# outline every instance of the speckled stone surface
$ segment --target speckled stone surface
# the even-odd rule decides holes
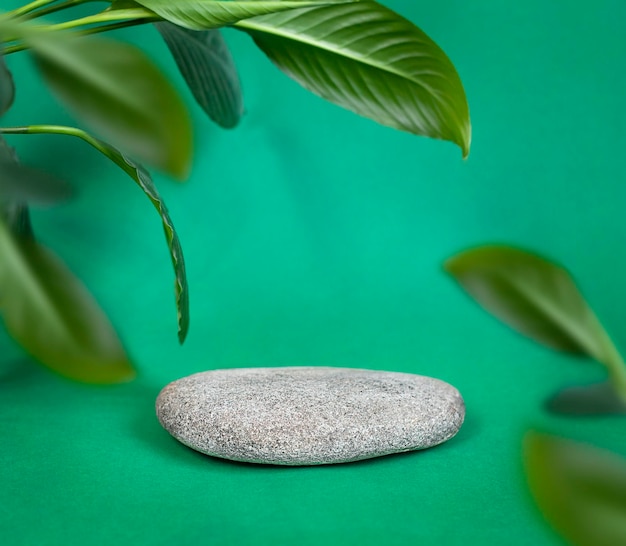
[[[245,368],[209,371],[192,375],[170,383],[160,393],[156,402],[157,416],[163,427],[180,442],[203,453],[232,460],[283,465],[309,465],[348,462],[395,453],[428,448],[446,441],[457,433],[464,419],[465,407],[462,397],[454,387],[440,380],[412,374],[329,367],[286,367],[282,368]]]

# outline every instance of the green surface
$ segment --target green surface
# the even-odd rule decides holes
[[[3,544],[264,544],[560,545],[560,540],[541,522],[522,485],[521,442],[525,429],[537,426],[625,454],[624,421],[615,418],[581,419],[550,417],[541,410],[542,400],[564,385],[601,380],[599,365],[552,353],[516,335],[478,308],[440,269],[444,259],[467,246],[496,241],[531,247],[567,266],[618,346],[626,349],[624,278],[626,271],[624,212],[626,200],[625,128],[626,5],[623,1],[569,2],[412,2],[396,0],[387,4],[420,25],[451,57],[465,83],[474,125],[472,154],[465,163],[453,145],[419,138],[380,127],[311,96],[279,73],[242,33],[227,33],[241,72],[247,112],[239,128],[229,133],[212,126],[195,105],[197,159],[190,182],[183,187],[156,177],[183,242],[189,274],[192,324],[186,345],[178,347],[170,262],[158,218],[138,187],[86,145],[63,136],[10,136],[24,161],[74,182],[80,195],[72,203],[33,214],[34,226],[42,242],[54,249],[90,287],[119,330],[140,374],[132,384],[109,388],[88,387],[66,381],[29,361],[9,339],[0,336],[0,534]],[[157,393],[167,382],[197,371],[225,367],[297,364],[365,367],[428,374],[449,381],[460,389],[467,403],[467,420],[456,439],[429,451],[330,467],[278,468],[229,463],[201,456],[177,443],[161,429],[152,410]],[[28,59],[19,53],[7,59],[18,86],[15,107],[4,124],[69,122],[41,87]],[[172,76],[177,70],[155,30],[148,28],[122,34],[144,45]]]

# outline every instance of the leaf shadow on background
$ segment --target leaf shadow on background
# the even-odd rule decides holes
[[[0,363],[0,392],[6,388],[12,388],[13,385],[18,385],[21,383],[31,381],[43,371],[41,369],[34,360],[27,357],[19,357],[14,359],[4,361]]]
[[[609,382],[604,382],[590,385],[569,387],[559,391],[545,401],[544,406],[546,410],[559,415],[580,416],[621,415],[626,415],[626,403],[617,393]]]

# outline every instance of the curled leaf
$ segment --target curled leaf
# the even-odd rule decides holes
[[[160,196],[149,173],[142,167],[113,147],[106,143],[94,138],[83,132],[73,133],[91,145],[121,168],[144,192],[160,215],[175,274],[175,292],[178,322],[178,333],[179,343],[183,343],[187,335],[189,326],[189,298],[185,264],[182,248],[177,234],[167,208]]]

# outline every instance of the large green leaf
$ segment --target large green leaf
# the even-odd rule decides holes
[[[413,133],[454,142],[460,146],[465,157],[469,153],[471,134],[469,111],[462,83],[452,63],[441,49],[422,31],[406,19],[375,2],[361,1],[300,9],[240,21],[235,26],[251,35],[256,43],[281,70],[312,92],[330,101],[382,124]]]
[[[133,377],[134,373],[117,336],[108,320],[86,289],[56,257],[30,237],[17,236],[11,233],[4,220],[0,221],[0,310],[9,334],[30,354],[44,364],[63,375],[81,381],[95,383],[113,383],[127,380]]]
[[[233,0],[222,1],[218,0],[135,0],[137,4],[147,8],[161,17],[165,20],[180,26],[195,30],[207,30],[221,27],[235,23],[240,20],[261,15],[291,10],[305,6],[314,6],[327,4],[337,0],[247,0],[243,1]],[[125,3],[119,6],[126,7]]]
[[[231,128],[237,125],[243,111],[243,103],[239,79],[232,57],[224,39],[218,30],[196,31],[183,28],[168,22],[162,22],[155,25],[167,44],[180,71],[197,102],[213,121],[225,128]]]
[[[525,466],[530,489],[541,511],[554,528],[575,546],[614,546],[626,544],[626,460],[612,453],[570,441],[530,432],[525,441]]]
[[[7,111],[8,111],[12,104],[14,99],[15,89],[12,75],[6,66],[3,55],[0,54],[0,117]]]
[[[127,44],[96,38],[51,38],[34,34],[28,38],[38,65],[47,83],[56,95],[73,113],[105,138],[130,155],[158,167],[179,178],[186,177],[191,159],[191,126],[189,116],[177,93],[166,78],[140,50]]]
[[[0,137],[0,202],[13,202],[26,203],[43,206],[52,204],[67,199],[72,193],[70,185],[45,172],[30,168],[19,164],[14,152],[2,137]]]

